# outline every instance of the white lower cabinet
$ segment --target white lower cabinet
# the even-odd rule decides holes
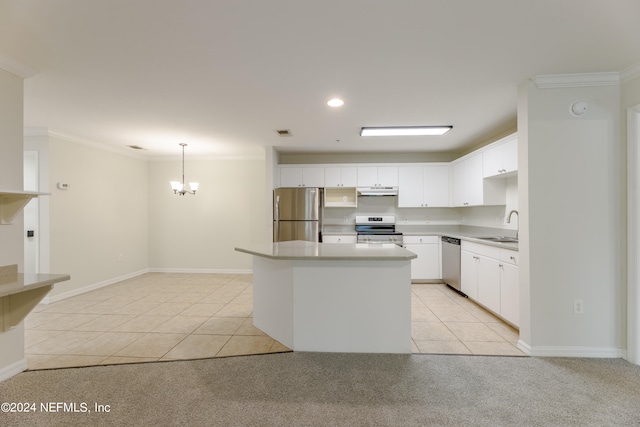
[[[432,280],[441,279],[440,244],[439,236],[411,236],[403,235],[403,244],[406,249],[418,255],[418,258],[411,260],[411,280]]]
[[[357,243],[357,235],[334,234],[335,235],[329,234],[322,234],[322,243]]]
[[[479,258],[476,254],[466,250],[461,250],[461,291],[473,300],[477,300],[478,290],[478,266]]]
[[[519,304],[519,282],[518,251],[504,250],[501,253],[501,296],[500,315],[515,326],[519,326],[520,315]]]
[[[501,304],[501,296],[500,292],[501,288],[500,279],[500,264],[498,260],[484,256],[479,255],[478,270],[478,302],[495,313],[500,314]]]
[[[518,252],[517,251],[463,241],[461,248],[461,290],[469,297],[503,318],[515,326],[519,326]]]

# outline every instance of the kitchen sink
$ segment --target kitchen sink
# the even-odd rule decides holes
[[[480,237],[479,239],[485,240],[502,243],[518,243],[518,239],[513,237],[501,236],[493,236],[491,237]]]

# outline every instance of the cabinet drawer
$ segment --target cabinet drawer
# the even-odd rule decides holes
[[[478,254],[483,255],[487,257],[496,259],[500,259],[500,253],[501,249],[497,247],[485,245],[477,243],[465,241],[461,241],[461,249]]]
[[[511,250],[501,249],[500,254],[500,261],[510,264],[517,265],[515,266],[519,265],[519,252],[517,251]]]
[[[355,235],[327,235],[323,234],[322,238],[322,242],[325,243],[357,243],[357,236]]]
[[[412,235],[414,236],[403,235],[403,244],[438,244],[440,237],[438,236],[418,236]]]

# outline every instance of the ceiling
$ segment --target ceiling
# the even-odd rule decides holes
[[[260,154],[264,145],[288,152],[414,153],[419,152],[450,153],[464,151],[516,126],[516,92],[519,83],[536,75],[620,71],[640,61],[640,2],[636,0],[392,0],[94,0],[0,0],[0,63],[17,65],[31,76],[25,79],[24,126],[128,152],[128,144],[144,147],[137,155],[155,157],[179,154],[181,141],[188,144],[187,155],[239,156]],[[359,137],[360,126],[453,125],[453,130],[441,137]],[[326,102],[336,96],[346,101],[341,108],[327,107]],[[278,129],[288,129],[293,136],[277,136]]]

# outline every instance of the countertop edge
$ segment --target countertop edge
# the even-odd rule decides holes
[[[409,261],[418,257],[414,252],[408,251],[413,255],[401,256],[377,255],[359,256],[347,256],[317,255],[310,256],[280,255],[274,255],[239,247],[234,247],[235,251],[274,260],[290,260],[313,261],[384,261],[388,262],[399,261]]]
[[[24,284],[25,274],[18,274],[17,280],[0,283],[0,297],[4,297],[31,290],[54,285],[59,282],[70,280],[70,275],[66,274],[37,274],[35,277],[36,280],[26,284]]]

